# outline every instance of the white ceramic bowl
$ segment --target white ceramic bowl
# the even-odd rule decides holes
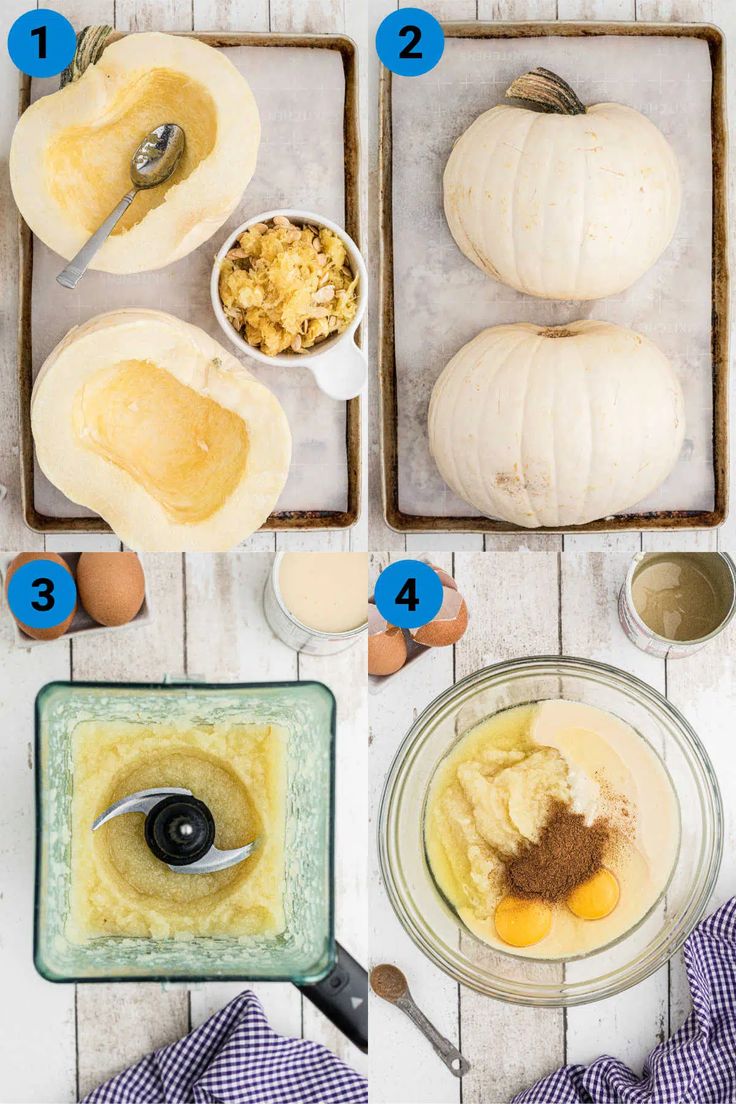
[[[355,333],[364,315],[367,301],[367,273],[365,264],[357,245],[341,227],[327,218],[308,211],[293,209],[276,209],[255,215],[231,232],[216,256],[212,272],[210,290],[213,309],[223,331],[234,346],[249,357],[270,365],[307,368],[312,372],[320,389],[335,399],[347,400],[356,396],[363,390],[367,376],[367,357],[355,342]],[[219,293],[219,274],[223,259],[243,232],[257,223],[269,223],[278,215],[285,216],[296,225],[308,224],[328,229],[338,236],[345,246],[353,272],[358,274],[356,314],[344,333],[333,335],[303,353],[286,352],[270,357],[244,340],[225,315]]]

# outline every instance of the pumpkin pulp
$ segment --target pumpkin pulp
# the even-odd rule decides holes
[[[131,186],[130,163],[135,150],[150,131],[165,122],[175,122],[184,128],[186,142],[185,148],[175,172],[165,183],[138,193],[134,202],[113,230],[113,235],[119,235],[137,224],[152,210],[164,202],[168,190],[185,180],[213,150],[217,131],[217,114],[214,102],[206,87],[181,73],[161,68],[143,73],[124,88],[109,107],[105,116],[92,125],[67,127],[52,140],[45,155],[45,169],[50,193],[71,218],[92,234]]]
[[[263,833],[263,825],[243,781],[220,759],[192,747],[184,748],[155,756],[136,764],[121,777],[116,777],[114,787],[98,803],[100,807],[107,807],[131,793],[167,785],[187,787],[207,804],[215,820],[217,832],[215,843],[220,849],[232,849],[257,838]],[[144,897],[194,906],[215,895],[221,896],[232,884],[243,880],[260,858],[258,849],[244,862],[218,872],[192,878],[184,878],[174,873],[141,843],[141,821],[136,817],[122,816],[109,823],[104,840],[106,862],[111,865],[114,878]]]
[[[74,431],[81,444],[125,471],[156,499],[175,522],[197,524],[211,517],[227,500],[241,482],[248,458],[248,437],[245,424],[237,414],[178,381],[172,374],[148,360],[127,360],[98,371],[76,393],[74,405]]]

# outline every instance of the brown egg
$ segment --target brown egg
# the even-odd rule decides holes
[[[466,631],[468,623],[468,613],[465,601],[455,586],[443,586],[443,601],[439,612],[433,620],[418,628],[409,630],[413,639],[419,644],[430,647],[439,647],[452,645],[458,641]]]
[[[375,605],[369,603],[368,612],[368,671],[370,675],[386,676],[394,673],[402,668],[407,658],[407,649],[405,637],[401,629],[390,625],[382,616]]]
[[[119,626],[130,622],[140,610],[145,596],[145,578],[138,556],[133,552],[99,553],[82,553],[77,566],[77,585],[81,604],[93,620],[107,627]]]
[[[7,599],[8,586],[15,572],[26,563],[39,560],[52,561],[63,567],[73,578],[73,572],[67,563],[60,555],[50,552],[28,553],[21,553],[14,558],[7,570],[5,580],[5,594]],[[77,607],[76,602],[74,608],[66,619],[55,626],[46,629],[29,627],[14,617],[17,624],[27,636],[39,640],[55,640],[65,633],[73,621]]]

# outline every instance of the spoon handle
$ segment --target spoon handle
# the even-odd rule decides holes
[[[440,1033],[415,1004],[412,995],[408,992],[394,1001],[395,1005],[405,1013],[426,1037],[437,1054],[452,1073],[459,1078],[465,1075],[471,1069],[470,1064],[451,1042]]]
[[[58,283],[67,288],[75,288],[97,252],[108,237],[135,197],[138,189],[134,188],[123,196],[119,203],[61,272],[56,277]]]

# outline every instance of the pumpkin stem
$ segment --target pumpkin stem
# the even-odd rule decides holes
[[[98,61],[104,49],[113,28],[108,25],[95,25],[85,27],[78,33],[75,54],[68,67],[62,71],[60,78],[60,89],[78,80],[87,68]]]
[[[539,67],[515,79],[506,91],[506,97],[524,100],[533,104],[543,112],[569,115],[584,114],[587,109],[573,90],[561,77],[546,69]]]
[[[556,327],[548,327],[538,331],[539,336],[552,339],[564,338],[568,337],[575,336],[575,332],[563,326]]]

